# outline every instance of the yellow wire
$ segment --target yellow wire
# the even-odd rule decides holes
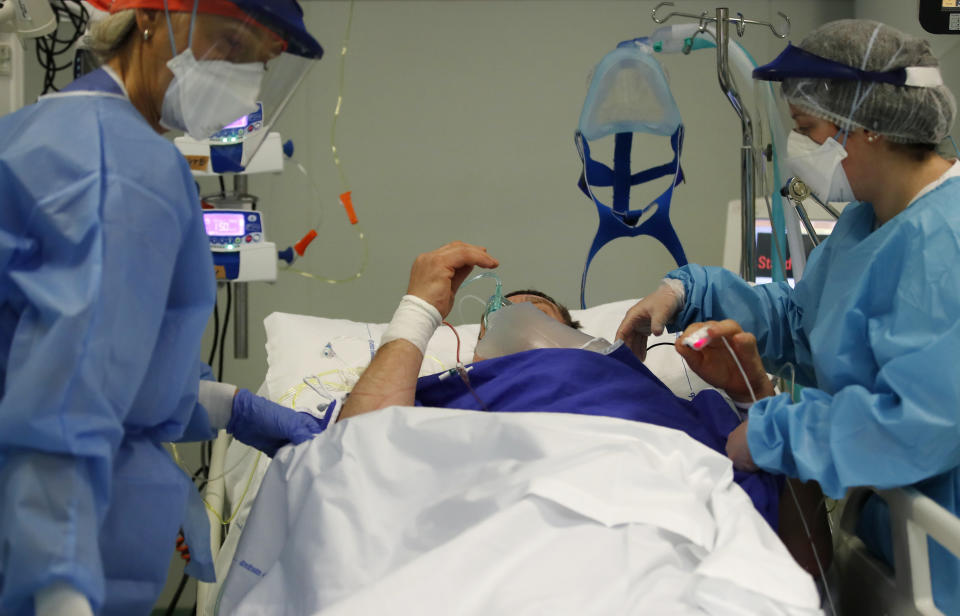
[[[346,177],[336,144],[337,123],[343,106],[345,83],[345,62],[351,34],[354,5],[354,0],[351,0],[348,9],[348,17],[340,53],[338,80],[338,96],[331,124],[330,135],[331,152],[341,185],[341,192],[345,193],[350,191],[349,183]],[[290,265],[281,270],[297,274],[317,281],[332,284],[348,282],[361,278],[365,272],[369,258],[369,248],[367,239],[359,225],[354,223],[358,237],[363,245],[363,257],[359,268],[357,272],[345,278],[332,278],[319,275]],[[298,167],[307,177],[317,196],[319,202],[320,191],[302,166],[298,163]],[[315,230],[319,232],[319,222]]]
[[[236,507],[227,520],[224,520],[214,508],[204,499],[202,499],[205,506],[223,526],[230,524],[239,512],[244,502],[259,464],[260,458],[263,454],[258,451],[243,491]]]
[[[361,278],[366,270],[369,258],[369,248],[368,243],[364,234],[358,223],[357,225],[353,225],[356,229],[358,237],[361,241],[363,248],[363,255],[361,264],[359,270],[348,277],[335,279],[326,277],[303,270],[291,265],[282,268],[281,271],[285,271],[297,274],[321,282],[325,282],[331,284],[335,284],[352,281]]]
[[[330,130],[331,148],[334,162],[337,169],[341,184],[341,192],[345,192],[349,191],[349,184],[345,175],[336,145],[336,131],[338,119],[342,108],[345,79],[345,63],[351,31],[354,5],[354,0],[351,0],[349,5],[348,14],[348,18],[340,54],[338,85],[338,95]]]
[[[250,487],[261,456],[262,452],[257,451],[257,455],[238,504],[227,520],[224,520],[205,498],[200,497],[205,506],[224,527],[231,522],[239,512]],[[169,443],[172,450],[174,461],[189,477],[191,475],[180,457],[177,447],[175,443]],[[221,479],[225,477],[234,470],[240,467],[246,460],[250,452],[248,451],[234,466],[217,477],[210,479],[206,479],[208,483]]]

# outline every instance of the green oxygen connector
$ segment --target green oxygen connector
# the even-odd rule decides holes
[[[502,283],[498,275],[493,272],[482,272],[465,281],[461,287],[464,287],[482,278],[492,278],[495,282],[495,290],[486,303],[481,320],[481,322],[486,328],[486,324],[488,315],[511,303],[509,300],[503,297],[502,287]]]

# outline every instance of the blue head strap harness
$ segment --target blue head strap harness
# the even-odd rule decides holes
[[[595,204],[599,219],[598,228],[588,254],[581,280],[581,307],[586,308],[585,289],[588,270],[594,257],[604,245],[617,238],[647,235],[660,241],[681,267],[687,260],[678,236],[669,218],[669,211],[674,187],[685,179],[680,163],[684,133],[680,115],[661,68],[642,38],[622,43],[599,63],[593,76],[575,138],[583,166],[578,186]],[[670,162],[632,174],[630,160],[633,136],[637,132],[669,137],[674,156]],[[653,201],[639,209],[629,209],[631,187],[671,175],[673,179],[668,188]],[[615,136],[613,168],[592,159],[588,142],[611,134]],[[613,206],[602,203],[593,192],[592,186],[612,187]],[[629,100],[630,104],[623,107],[622,100]]]

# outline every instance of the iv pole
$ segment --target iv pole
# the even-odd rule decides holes
[[[742,37],[747,24],[766,26],[779,38],[786,38],[790,29],[790,20],[784,13],[778,12],[785,22],[785,27],[782,32],[777,30],[773,24],[747,19],[741,14],[734,18],[729,17],[729,9],[725,7],[716,7],[716,17],[708,17],[706,11],[699,15],[672,12],[661,18],[657,15],[658,10],[665,6],[673,6],[673,2],[661,2],[652,10],[652,20],[660,25],[676,15],[696,19],[701,23],[697,34],[706,32],[706,22],[714,22],[716,26],[717,70],[720,87],[737,114],[741,121],[742,138],[741,153],[741,220],[742,242],[740,274],[745,280],[752,281],[756,279],[755,232],[756,221],[755,208],[755,196],[756,176],[754,152],[754,133],[752,120],[732,79],[729,68],[729,26],[731,22],[736,24],[738,36]]]

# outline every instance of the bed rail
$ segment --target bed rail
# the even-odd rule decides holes
[[[931,537],[960,559],[960,520],[936,502],[912,488],[885,490],[858,488],[848,495],[840,523],[836,561],[840,582],[840,591],[843,616],[874,615],[901,616],[943,616],[942,612],[935,606],[932,595],[927,537]],[[861,505],[874,492],[889,503],[895,571],[871,555],[855,533]]]
[[[232,438],[225,430],[220,430],[214,443],[210,462],[209,475],[211,479],[207,484],[204,493],[204,499],[207,505],[207,515],[210,526],[211,553],[215,563],[223,540],[224,528],[220,520],[230,514],[224,510],[226,492],[224,467],[227,449]],[[201,613],[206,604],[210,592],[215,592],[219,585],[213,584],[198,582],[197,595],[197,614]],[[227,572],[216,571],[218,578]]]

